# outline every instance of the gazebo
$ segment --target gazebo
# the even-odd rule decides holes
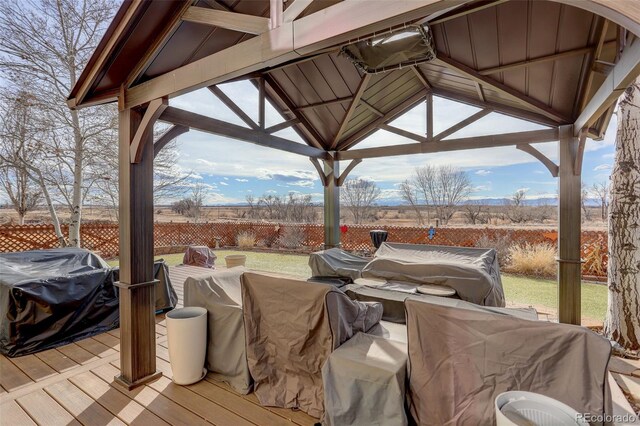
[[[153,262],[153,155],[176,136],[193,129],[309,157],[318,172],[324,187],[325,247],[339,246],[339,190],[348,173],[360,162],[369,158],[512,146],[537,158],[559,182],[559,230],[558,249],[559,321],[580,324],[580,217],[581,167],[586,138],[602,139],[616,100],[640,73],[640,3],[621,0],[413,0],[409,1],[269,0],[189,0],[157,1],[125,0],[67,100],[70,108],[80,108],[117,101],[119,112],[120,250],[121,383],[131,389],[156,377]],[[170,106],[171,98],[206,87],[247,125],[241,126]],[[493,111],[544,126],[542,130],[459,138],[453,134]],[[477,107],[481,110],[440,133],[434,134],[433,115],[434,96]],[[218,84],[245,79],[252,81],[259,91],[259,117],[256,122],[219,88]],[[426,134],[412,133],[389,123],[423,101],[426,105]],[[380,128],[407,138],[407,144],[361,149],[357,144]],[[271,103],[286,120],[270,127],[265,126],[265,102]],[[558,148],[558,165],[531,144],[556,141]],[[288,140],[273,134],[291,126],[305,143]],[[153,126],[157,120],[173,125],[158,140],[153,139]]]

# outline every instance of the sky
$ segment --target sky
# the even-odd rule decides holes
[[[192,173],[193,181],[204,184],[207,192],[206,205],[244,203],[247,195],[286,194],[292,192],[312,195],[315,202],[321,202],[323,189],[314,167],[306,157],[192,130],[178,138],[179,155],[176,162],[182,171]],[[366,159],[350,173],[349,178],[362,178],[375,181],[383,192],[379,204],[396,204],[402,202],[396,187],[411,175],[417,166],[449,164],[465,170],[474,184],[470,199],[494,199],[507,198],[516,191],[525,190],[528,199],[555,198],[557,193],[557,181],[539,161],[514,147],[505,147],[430,154],[419,154],[384,158]],[[603,141],[587,140],[583,164],[583,180],[587,185],[608,180],[614,155],[616,120],[614,115]],[[170,105],[248,127],[210,92],[204,89],[171,100]],[[544,127],[496,113],[492,113],[447,138],[454,138],[543,129]],[[434,135],[479,111],[476,108],[434,96]],[[218,86],[256,122],[258,113],[258,96],[256,88],[246,80]],[[391,122],[393,126],[419,134],[426,132],[426,111],[423,103]],[[408,143],[413,142],[398,135],[380,130],[355,146],[362,148]],[[533,144],[538,149],[557,163],[557,143]],[[266,121],[267,128],[284,120],[267,102]],[[274,134],[301,143],[297,134],[290,128]]]

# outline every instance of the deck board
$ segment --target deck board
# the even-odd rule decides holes
[[[309,426],[319,421],[299,411],[261,406],[254,394],[240,395],[224,383],[218,382],[210,375],[200,382],[189,386],[177,386],[171,380],[172,373],[170,367],[164,314],[156,316],[157,368],[164,374],[159,380],[129,392],[114,383],[114,377],[119,374],[120,331],[116,329],[67,345],[26,356],[10,359],[0,355],[0,425],[56,425],[60,424],[149,425],[235,425],[246,426],[267,424],[278,426],[292,425]],[[182,266],[170,268],[170,277],[179,297],[181,307],[184,280],[189,276],[206,274],[210,271],[203,268]]]

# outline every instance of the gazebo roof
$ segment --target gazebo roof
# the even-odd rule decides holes
[[[113,101],[123,91],[124,105],[130,108],[164,96],[174,96],[205,86],[221,97],[226,96],[213,85],[242,77],[263,78],[266,95],[309,145],[325,150],[345,151],[379,128],[399,132],[387,122],[433,95],[447,98],[552,127],[578,123],[594,138],[602,137],[611,115],[615,99],[637,73],[640,46],[626,29],[635,31],[640,25],[640,6],[634,3],[601,0],[565,1],[477,1],[347,2],[299,0],[287,1],[277,24],[271,16],[269,0],[199,0],[194,2],[176,1],[125,1],[71,94],[69,104],[76,107]],[[426,24],[434,36],[437,59],[379,74],[365,74],[338,50],[350,41],[411,23]],[[612,85],[604,102],[595,95],[609,77]],[[421,143],[431,136],[404,135]]]

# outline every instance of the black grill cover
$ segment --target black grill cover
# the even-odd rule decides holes
[[[113,271],[101,258],[86,250],[75,248],[65,248],[0,254],[0,353],[10,356],[19,356],[52,348],[116,328],[119,324],[118,298],[113,283]]]

